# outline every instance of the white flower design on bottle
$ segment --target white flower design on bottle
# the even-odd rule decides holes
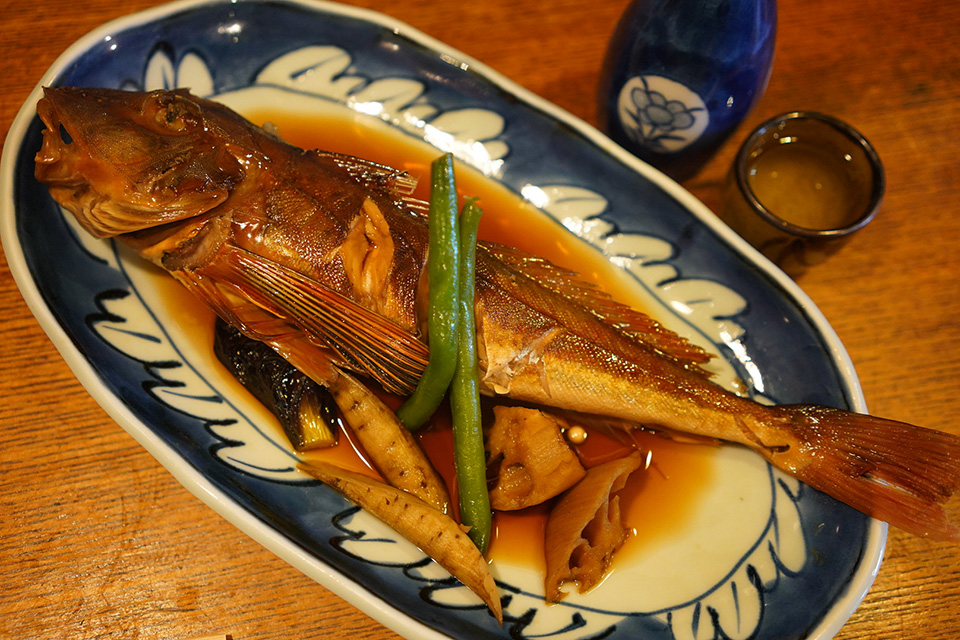
[[[621,124],[629,137],[637,143],[657,152],[676,152],[688,146],[700,137],[709,123],[709,113],[702,98],[683,84],[661,76],[645,75],[631,78],[622,88],[618,96],[618,113]]]

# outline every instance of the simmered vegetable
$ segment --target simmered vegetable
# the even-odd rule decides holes
[[[330,486],[390,526],[421,549],[481,598],[502,625],[502,609],[497,587],[486,560],[477,548],[453,519],[412,495],[371,478],[345,470],[329,463],[300,464],[300,469]]]
[[[454,374],[457,358],[458,329],[460,314],[458,300],[460,293],[460,253],[457,198],[452,155],[447,153],[433,162],[431,168],[431,186],[427,268],[429,287],[428,327],[429,361],[415,391],[399,409],[396,414],[410,430],[418,429],[430,418],[445,396]]]
[[[575,581],[581,594],[600,583],[605,575],[614,554],[627,538],[628,533],[622,522],[618,492],[624,487],[629,475],[644,465],[645,457],[641,452],[636,452],[628,456],[593,467],[581,481],[561,497],[551,510],[547,523],[545,536],[546,564],[545,595],[547,600],[557,602],[566,596],[560,585]]]
[[[429,288],[428,333],[430,352],[429,363],[414,393],[397,411],[397,416],[410,429],[417,429],[427,421],[449,390],[453,418],[454,456],[458,486],[461,521],[481,552],[485,552],[490,540],[492,519],[485,475],[485,456],[480,411],[474,296],[477,231],[482,211],[473,200],[468,199],[458,220],[457,197],[452,155],[448,153],[435,160],[431,167],[431,181],[428,268]]]
[[[496,484],[490,491],[491,505],[498,510],[517,510],[540,504],[564,492],[583,478],[586,473],[577,455],[566,441],[562,431],[567,425],[562,419],[536,409],[516,406],[495,406],[494,411],[495,418],[487,436],[491,467],[496,473]]]
[[[485,553],[490,541],[492,522],[490,502],[486,480],[486,461],[481,420],[476,327],[474,313],[475,264],[478,227],[482,212],[473,200],[468,200],[460,217],[461,268],[460,281],[460,324],[456,370],[450,390],[454,444],[454,457],[459,495],[461,522],[468,528],[468,533],[481,552]]]
[[[444,513],[449,512],[450,498],[444,481],[417,443],[414,435],[409,432],[390,409],[369,389],[347,373],[341,372],[330,384],[330,390],[352,432],[379,473],[393,486],[413,494]]]
[[[215,328],[214,352],[222,364],[262,403],[276,416],[293,447],[298,451],[333,446],[337,443],[338,415],[336,405],[329,392],[297,369],[264,343],[249,338],[218,318]]]

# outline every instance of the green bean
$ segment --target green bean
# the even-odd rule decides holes
[[[480,411],[477,344],[474,310],[474,294],[477,230],[482,212],[473,200],[468,200],[457,222],[457,198],[451,154],[445,154],[432,163],[428,262],[429,296],[428,327],[430,354],[427,366],[415,391],[396,413],[411,431],[421,427],[436,410],[448,390],[453,418],[454,458],[459,492],[461,523],[468,527],[469,536],[484,554],[491,536],[491,513],[486,481],[486,465]]]
[[[491,534],[491,512],[486,480],[486,462],[481,421],[476,327],[474,305],[476,251],[477,232],[482,211],[473,200],[467,200],[460,217],[460,251],[461,255],[460,292],[460,324],[456,370],[450,388],[450,399],[453,427],[455,466],[458,486],[461,523],[469,527],[468,534],[482,553],[486,553]]]
[[[428,363],[414,392],[397,411],[397,415],[407,428],[415,431],[426,422],[443,400],[455,371],[460,310],[458,302],[459,294],[460,249],[459,242],[457,195],[454,177],[452,155],[448,153],[434,160],[431,167],[431,191],[429,209],[429,238],[427,263],[429,288],[429,298],[427,323],[429,346]]]

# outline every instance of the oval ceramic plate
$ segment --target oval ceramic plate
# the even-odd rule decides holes
[[[882,554],[886,527],[774,471],[756,456],[734,447],[719,448],[710,461],[712,478],[691,516],[665,539],[630,557],[597,590],[548,608],[542,604],[542,577],[522,566],[493,562],[506,613],[502,629],[475,597],[409,543],[326,488],[299,475],[291,449],[269,424],[271,417],[233,392],[204,345],[165,300],[166,280],[109,241],[96,241],[77,231],[32,176],[41,127],[34,114],[39,86],[22,109],[4,145],[2,171],[2,234],[8,262],[31,309],[90,393],[184,485],[230,521],[281,557],[392,629],[416,638],[648,638],[653,639],[829,637],[845,622],[871,584]],[[816,403],[864,410],[857,381],[841,345],[820,314],[795,285],[734,236],[683,189],[628,155],[590,127],[545,103],[470,58],[386,17],[331,4],[284,1],[175,3],[111,23],[70,47],[39,84],[151,89],[183,86],[239,109],[347,112],[370,126],[389,127],[456,156],[538,207],[544,216],[569,230],[571,242],[587,242],[621,268],[624,280],[661,320],[715,353],[717,379],[763,401]]]

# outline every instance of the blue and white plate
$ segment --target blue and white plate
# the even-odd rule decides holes
[[[525,567],[493,562],[506,610],[502,629],[477,599],[413,546],[327,488],[298,474],[295,457],[264,411],[239,396],[214,363],[209,348],[184,324],[163,293],[167,280],[110,241],[96,241],[78,231],[33,177],[33,157],[40,145],[40,124],[34,113],[42,84],[152,89],[182,86],[240,109],[349,110],[373,126],[390,127],[457,156],[517,194],[615,263],[628,286],[666,323],[715,353],[717,379],[763,402],[814,403],[865,410],[855,374],[840,343],[820,313],[794,284],[730,232],[705,207],[674,183],[621,150],[596,131],[469,58],[387,17],[334,4],[280,0],[203,1],[178,2],[110,23],[74,44],[48,71],[19,114],[4,145],[0,181],[3,248],[25,300],[80,380],[101,405],[184,485],[227,519],[282,558],[390,628],[413,638],[645,638],[657,640],[827,638],[839,630],[870,587],[882,557],[886,527],[771,469],[761,458],[735,447],[719,447],[710,462],[712,479],[691,515],[670,536],[630,557],[598,589],[547,608],[542,603],[542,577]]]

